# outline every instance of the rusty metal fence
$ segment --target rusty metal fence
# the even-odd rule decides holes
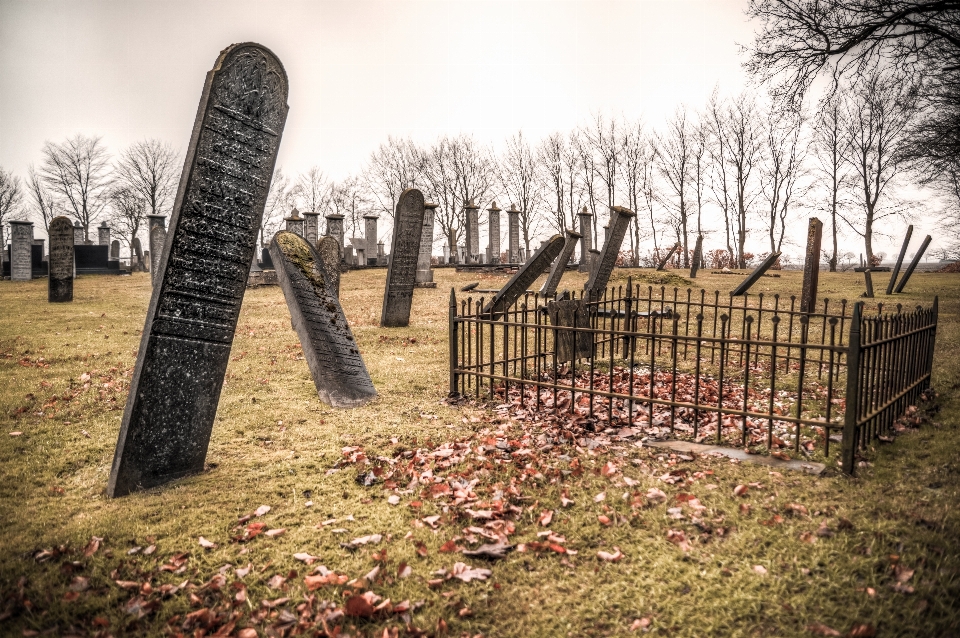
[[[809,456],[821,451],[826,458],[841,440],[844,470],[852,474],[856,450],[884,433],[930,383],[938,301],[930,308],[884,313],[883,303],[865,309],[864,304],[822,299],[814,313],[800,313],[797,297],[746,295],[739,297],[690,289],[642,287],[630,282],[606,289],[600,297],[569,296],[545,298],[531,291],[496,318],[483,314],[484,297],[458,300],[452,290],[449,311],[450,393],[508,404],[530,414],[566,414],[572,421],[603,429],[627,427],[653,439],[675,438]]]

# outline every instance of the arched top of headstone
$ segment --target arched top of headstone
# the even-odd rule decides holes
[[[276,135],[280,133],[286,118],[288,91],[288,79],[283,65],[271,50],[257,43],[247,42],[230,45],[222,51],[213,69],[215,82],[210,93],[212,107],[222,110],[254,127]]]
[[[58,216],[51,221],[49,227],[49,231],[52,233],[56,232],[61,231],[65,228],[73,228],[68,218],[64,216]],[[71,233],[70,238],[72,242],[73,236]]]
[[[111,228],[110,227],[107,223],[105,219],[98,228],[107,229]]]
[[[75,221],[74,223],[74,227],[81,227],[81,225],[80,221]]]
[[[615,205],[610,207],[611,212],[616,212],[622,214],[631,215],[635,215],[635,212],[625,207]]]
[[[423,206],[427,209],[435,209],[439,207],[439,204],[432,202],[425,202]]]

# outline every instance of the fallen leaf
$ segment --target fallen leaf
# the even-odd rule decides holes
[[[653,502],[665,502],[667,499],[667,495],[661,490],[657,488],[650,488],[645,495],[647,500]]]
[[[735,487],[733,492],[735,496],[742,496],[746,495],[748,491],[748,487],[744,485],[740,484]]]
[[[94,555],[98,550],[103,539],[99,537],[93,536],[88,544],[84,549],[83,553],[85,557],[90,557]]]
[[[607,526],[611,525],[611,521],[610,518],[605,515],[598,515],[597,518],[600,523],[606,526]]]
[[[485,580],[492,575],[492,571],[488,569],[478,568],[469,568],[465,563],[456,562],[451,571],[452,576],[466,582],[473,580]]]
[[[905,566],[901,563],[897,563],[894,569],[897,582],[904,583],[911,579],[915,572],[915,569],[910,569]]]
[[[265,532],[265,536],[272,537],[270,538],[281,536],[286,532],[286,528],[279,528],[277,529],[272,529]]]
[[[217,547],[217,545],[201,536],[199,538],[199,544],[206,549],[213,549]]]
[[[597,555],[599,559],[609,562],[617,562],[623,558],[623,554],[619,549],[615,547],[613,554],[602,550],[598,551]]]
[[[286,583],[286,578],[278,574],[277,574],[268,579],[267,586],[271,589],[279,589]]]
[[[299,553],[296,553],[292,556],[297,560],[304,562],[309,565],[316,561],[317,557],[311,555],[308,553],[303,552]]]
[[[754,565],[753,567],[753,571],[762,576],[767,574],[768,570],[764,567],[761,565]]]
[[[481,545],[474,550],[466,550],[462,552],[465,556],[495,560],[502,559],[508,553],[514,549],[513,545],[499,543],[495,544],[487,544]]]
[[[650,618],[646,617],[637,619],[631,624],[630,629],[631,631],[635,631],[639,629],[643,629],[645,630],[650,626],[651,622]]]
[[[847,634],[847,638],[874,638],[876,635],[876,630],[871,624],[856,623]]]
[[[800,534],[799,538],[803,542],[811,544],[816,543],[818,539],[811,531],[805,531]]]
[[[271,511],[271,507],[267,505],[262,505],[255,510],[254,515],[258,517],[264,516],[266,514]]]
[[[408,578],[412,573],[412,567],[403,561],[398,567],[398,578],[403,579]]]
[[[828,626],[818,622],[813,622],[815,623],[808,624],[806,628],[808,632],[823,636],[841,636],[840,632]]]
[[[540,525],[546,527],[550,525],[552,521],[553,514],[553,510],[546,510],[540,515],[539,522]]]
[[[461,549],[452,538],[446,542],[440,547],[438,551],[444,553],[455,553],[461,550]]]
[[[667,533],[667,540],[677,545],[683,552],[688,552],[692,549],[687,540],[683,531],[675,530],[670,529]]]
[[[601,475],[605,477],[611,476],[615,474],[619,471],[618,467],[612,462],[608,461],[602,466],[601,471]]]
[[[606,495],[605,492],[598,493],[593,499],[594,502],[597,503],[604,501],[606,499]]]
[[[400,502],[400,497],[397,495],[390,495],[387,500],[390,505],[398,505]]]

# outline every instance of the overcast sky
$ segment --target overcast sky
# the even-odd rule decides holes
[[[0,0],[0,165],[24,177],[29,163],[39,163],[43,141],[59,141],[77,133],[100,136],[114,154],[138,139],[159,138],[184,151],[192,127],[204,77],[225,45],[251,40],[269,47],[284,64],[290,81],[289,114],[277,164],[292,176],[316,164],[334,179],[359,171],[370,152],[390,135],[411,137],[427,144],[443,134],[472,133],[479,141],[497,144],[520,129],[532,141],[557,130],[568,131],[598,111],[637,118],[657,127],[681,102],[698,109],[717,85],[725,95],[739,92],[746,82],[739,46],[750,44],[754,26],[744,18],[745,0],[322,0],[316,1],[107,0]]]

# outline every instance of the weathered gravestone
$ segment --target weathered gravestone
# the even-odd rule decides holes
[[[73,298],[74,268],[74,228],[67,217],[59,216],[51,221],[49,227],[50,248],[49,261],[48,294],[48,302],[54,303],[63,302],[71,302]]]
[[[75,245],[83,245],[85,241],[85,230],[79,220],[74,222]]]
[[[266,48],[254,43],[233,44],[222,52],[206,78],[170,223],[171,242],[160,260],[161,272],[152,293],[107,491],[112,498],[202,471],[234,334],[288,108],[286,74],[279,60]]]
[[[109,259],[113,261],[118,261],[120,257],[120,244],[119,240],[112,240],[110,246],[110,252]]]
[[[817,217],[809,218],[807,243],[804,266],[804,272],[800,302],[800,313],[816,313],[816,304],[819,275],[819,263],[821,251],[822,230],[823,224]]]
[[[558,286],[580,238],[580,234],[568,229],[565,232],[565,242],[561,254],[553,264],[549,274],[539,292],[543,297],[552,297],[556,293]]]
[[[556,363],[563,363],[582,358],[591,358],[593,350],[593,333],[559,329],[563,327],[570,328],[591,329],[587,305],[581,300],[566,300],[552,301],[547,304],[547,312],[551,325],[558,328],[554,334],[556,358]]]
[[[636,216],[635,212],[620,206],[611,206],[610,233],[605,242],[599,258],[600,263],[593,271],[583,289],[590,295],[602,294],[606,287],[615,264],[627,229],[631,221]]]
[[[564,237],[558,234],[547,240],[490,301],[483,310],[483,314],[493,319],[497,319],[513,305],[528,289],[535,281],[560,255],[563,250],[565,242]]]
[[[341,248],[336,238],[330,235],[326,235],[319,238],[317,242],[316,249],[322,264],[328,286],[334,295],[338,298],[339,294],[341,267]]]
[[[388,268],[380,323],[381,327],[403,327],[408,325],[412,303],[425,209],[425,202],[422,193],[416,189],[407,189],[399,197],[396,210],[390,262]]]
[[[901,293],[920,261],[924,253],[931,242],[932,237],[928,235],[924,239],[919,249],[916,253],[913,259],[905,271],[901,279],[896,286],[894,292],[898,294]]]
[[[150,228],[150,247],[151,245],[150,255],[151,281],[153,285],[157,285],[160,277],[160,264],[163,253],[163,249],[166,239],[167,232],[164,227],[159,225]]]
[[[420,247],[417,266],[415,287],[428,288],[435,288],[436,284],[433,280],[433,273],[431,265],[435,218],[435,210],[439,205],[431,202],[424,203],[425,209],[423,226],[420,243]]]
[[[696,242],[689,276],[691,279],[696,278],[696,276],[703,260],[702,249],[703,239],[703,235],[698,235]]]
[[[293,232],[281,231],[275,235],[269,247],[276,267],[277,277],[290,311],[294,329],[297,333],[320,399],[332,407],[341,408],[357,407],[370,401],[377,395],[339,302],[332,275],[320,253],[303,238]],[[326,245],[336,247],[336,240],[327,236]],[[339,274],[339,254],[335,266]]]
[[[11,265],[10,269],[11,281],[28,281],[32,279],[33,271],[33,223],[24,221],[10,221],[11,239],[10,257]]]
[[[144,257],[141,244],[139,237],[135,237],[132,242],[132,248],[133,256],[131,260],[135,262],[132,266],[131,270],[141,272],[146,272],[146,267],[144,261]]]
[[[657,271],[661,271],[665,270],[666,266],[669,262],[675,253],[681,249],[682,245],[678,242],[671,247],[666,256],[659,262],[656,268]]]
[[[471,264],[480,262],[479,237],[479,207],[474,204],[472,199],[464,206],[465,221],[466,230],[465,234],[466,260],[462,263]]]
[[[772,253],[752,271],[744,281],[731,293],[734,296],[741,296],[745,294],[777,261],[782,253],[778,252]]]
[[[914,227],[913,224],[909,225],[905,236],[896,262],[890,277],[886,291],[887,296],[893,294],[893,290],[899,274],[907,251]],[[862,262],[862,255],[861,257],[861,264]]]
[[[579,226],[579,232],[581,233],[580,252],[580,260],[578,268],[579,272],[589,273],[592,272],[590,255],[590,251],[593,247],[592,238],[592,225],[591,227],[592,214],[585,205],[578,214]]]

